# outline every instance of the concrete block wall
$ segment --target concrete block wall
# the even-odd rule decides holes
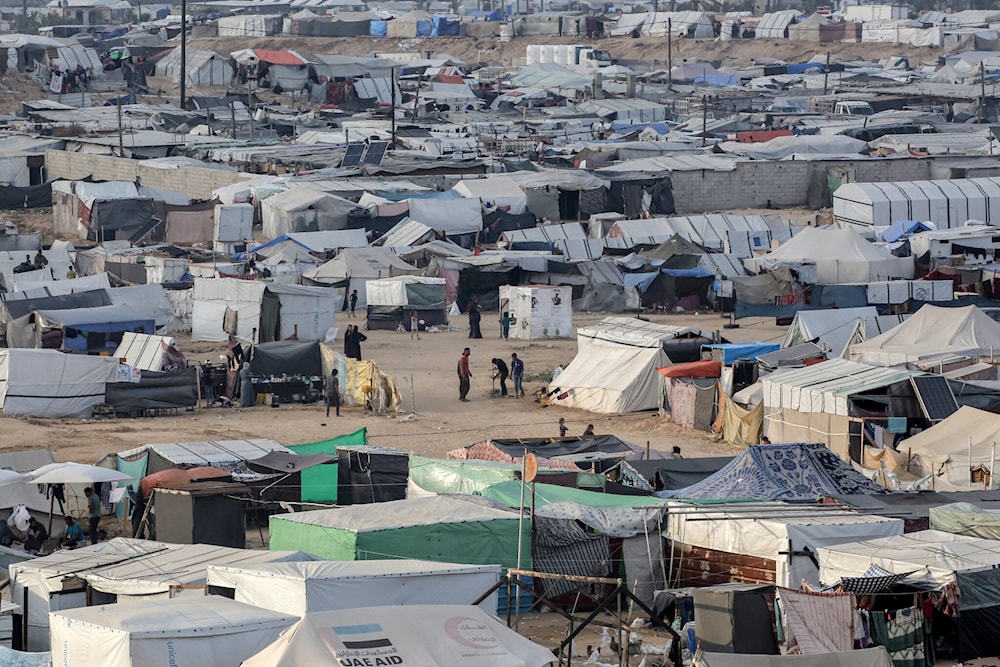
[[[195,199],[210,199],[214,189],[232,184],[241,179],[239,173],[206,168],[184,167],[166,169],[154,167],[137,160],[107,156],[51,150],[46,152],[46,170],[49,179],[68,179],[77,180],[89,176],[96,180],[138,181],[142,184],[172,191],[182,192]]]

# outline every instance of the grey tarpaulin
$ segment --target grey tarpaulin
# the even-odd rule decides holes
[[[664,571],[662,553],[662,541],[656,525],[647,533],[634,536],[623,540],[622,557],[624,561],[628,588],[634,595],[648,607],[652,607],[654,592],[666,588],[666,575]]]
[[[608,535],[590,535],[580,528],[575,521],[546,518],[535,513],[531,548],[532,567],[539,572],[589,577],[606,577],[611,573],[612,565]],[[549,599],[582,590],[589,598],[599,599],[605,596],[592,584],[537,578],[535,586],[541,588],[542,595]]]
[[[278,341],[254,345],[250,364],[252,373],[256,376],[265,376],[298,375],[310,377],[322,375],[322,364],[319,343],[315,341],[310,342],[288,341]]]
[[[119,383],[107,384],[105,402],[112,406],[116,413],[123,413],[154,409],[179,409],[196,406],[198,397],[198,368],[192,366],[176,372],[164,372],[142,371],[140,383]]]

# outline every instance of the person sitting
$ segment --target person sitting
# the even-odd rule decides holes
[[[33,260],[33,265],[36,270],[41,269],[48,265],[49,262],[40,249],[39,249],[36,254]]]
[[[63,548],[74,549],[86,540],[86,535],[81,525],[76,522],[72,516],[65,516],[66,528],[64,538],[60,544]]]
[[[27,531],[27,535],[24,544],[24,548],[27,553],[36,555],[42,550],[44,543],[48,538],[48,534],[45,527],[33,517],[29,519],[29,525]]]
[[[12,273],[22,273],[36,270],[34,265],[31,260],[31,255],[25,255],[25,261],[15,266]]]

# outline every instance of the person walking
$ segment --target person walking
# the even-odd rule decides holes
[[[345,352],[345,355],[358,361],[362,361],[361,346],[361,342],[367,341],[367,337],[364,334],[360,332],[358,326],[354,325],[351,333],[350,344],[350,350]]]
[[[89,531],[89,538],[92,545],[96,544],[99,540],[98,529],[101,517],[101,500],[99,495],[91,487],[87,487],[83,490],[87,500],[88,509]]]
[[[507,340],[509,337],[509,333],[511,321],[510,315],[508,311],[503,311],[500,321],[501,327],[501,335],[502,339]]]
[[[560,418],[558,422],[558,426],[560,435],[560,438],[564,438],[567,436],[568,428],[565,423],[565,418]]]
[[[516,353],[512,353],[510,368],[513,381],[515,398],[524,398],[523,381],[524,365],[523,361],[519,359]]]
[[[470,327],[469,338],[481,339],[482,335],[480,327],[481,319],[481,314],[478,299],[473,299],[468,307],[469,329]]]
[[[252,407],[256,402],[256,392],[252,382],[252,376],[249,363],[244,361],[239,373],[241,383],[240,392],[240,406],[244,408]]]
[[[330,375],[326,378],[325,389],[326,417],[330,417],[330,410],[331,406],[335,406],[335,412],[336,416],[340,416],[340,410],[341,398],[339,381],[337,369],[333,369]]]
[[[355,312],[358,299],[358,292],[355,288],[352,292],[349,298],[349,307],[350,305],[349,315],[350,319],[355,317]]]
[[[411,311],[410,316],[410,332],[411,340],[413,340],[415,335],[416,340],[420,340],[419,329],[419,322],[418,317],[416,311]]]
[[[501,390],[501,397],[508,397],[508,390],[506,382],[509,375],[508,365],[501,358],[493,358],[492,363],[496,369],[494,377],[499,379]]]
[[[459,400],[462,402],[468,402],[467,396],[470,389],[470,385],[471,373],[469,364],[470,352],[470,348],[466,347],[463,352],[458,362],[457,372],[459,379]]]

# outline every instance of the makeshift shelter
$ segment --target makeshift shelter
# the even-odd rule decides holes
[[[916,466],[913,472],[924,475],[930,475],[948,484],[963,488],[973,487],[973,474],[981,468],[993,472],[996,466],[995,447],[1000,429],[1000,414],[962,405],[956,412],[926,429],[902,441],[898,450],[913,456],[911,464]]]
[[[902,181],[882,183],[844,183],[833,194],[833,213],[840,223],[868,230],[873,226],[887,226],[900,220],[916,220],[934,223],[938,229],[961,227],[970,219],[995,224],[1000,218],[1000,177],[923,181]]]
[[[366,325],[368,329],[397,329],[400,325],[409,332],[411,325],[411,313],[415,311],[417,315],[418,328],[447,325],[447,309],[444,278],[409,276],[401,276],[393,278],[367,280],[365,287],[367,310],[367,320]]]
[[[608,347],[631,347],[660,348],[666,352],[672,363],[694,361],[701,358],[701,346],[713,342],[711,335],[696,328],[659,324],[633,317],[607,317],[595,324],[578,328],[577,333],[578,348],[580,352],[587,351],[601,352]]]
[[[108,357],[66,354],[53,350],[0,349],[0,406],[5,415],[24,417],[84,419],[91,417],[94,406],[104,401],[107,384],[116,381],[119,366],[118,359]]]
[[[874,305],[860,308],[844,308],[821,310],[801,310],[796,313],[782,343],[782,348],[789,348],[807,342],[813,342],[825,348],[832,356],[845,357],[850,343],[859,337],[863,340],[868,340],[887,332],[906,319],[906,315],[879,315]]]
[[[946,355],[963,355],[973,357],[990,357],[1000,350],[1000,324],[976,306],[957,308],[946,308],[926,304],[904,322],[883,334],[852,345],[849,350],[849,359],[884,366],[896,366],[918,361],[924,358]]]
[[[122,362],[138,369],[157,372],[169,368],[183,368],[186,364],[183,354],[177,346],[173,337],[130,332],[125,332],[119,345],[113,356]]]
[[[993,540],[1000,538],[1000,515],[994,510],[983,509],[969,502],[958,502],[929,508],[929,521],[931,529],[967,536]]]
[[[300,477],[302,502],[319,502],[336,503],[339,482],[336,457],[338,447],[343,446],[367,444],[366,428],[362,428],[357,431],[330,439],[316,442],[290,446],[289,450],[302,455],[324,454],[333,456],[336,460],[329,465],[316,466],[302,470]]]
[[[53,222],[56,233],[67,234],[81,238],[101,242],[112,240],[126,240],[139,229],[143,229],[154,220],[154,202],[152,198],[141,196],[135,183],[128,181],[112,181],[96,183],[87,181],[55,181],[52,185]]]
[[[543,667],[556,661],[551,651],[523,637],[493,616],[475,607],[464,605],[419,605],[403,608],[391,606],[309,613],[272,645],[244,663],[242,667],[294,667],[307,664],[378,664],[419,665],[423,667],[493,667],[498,664],[507,667]]]
[[[500,209],[515,215],[523,214],[527,207],[527,199],[525,194],[512,179],[502,177],[470,179],[462,179],[452,188],[464,198],[478,199],[485,210]]]
[[[129,667],[136,665],[163,667],[178,663],[182,655],[195,656],[198,663],[220,667],[237,667],[277,639],[280,633],[295,622],[295,617],[261,609],[216,596],[208,596],[198,599],[149,601],[141,605],[108,605],[53,613],[51,633],[54,654],[72,657],[67,665],[99,664],[109,667]]]
[[[448,459],[472,459],[520,464],[525,452],[535,455],[540,466],[546,466],[581,470],[574,461],[591,462],[605,460],[640,459],[646,457],[644,448],[628,443],[613,435],[569,436],[563,438],[521,438],[510,440],[494,439],[453,450],[447,453]],[[661,453],[657,450],[650,450],[651,458],[659,458]]]
[[[471,604],[497,582],[501,574],[499,565],[460,565],[419,560],[403,559],[348,562],[326,561],[292,562],[246,565],[210,565],[207,570],[207,584],[213,592],[231,594],[236,601],[277,612],[301,617],[308,613],[338,610],[348,610],[377,605]],[[495,614],[497,607],[497,595],[495,591],[480,604],[485,611]]]
[[[774,593],[774,586],[755,584],[724,584],[695,588],[692,592],[694,611],[696,618],[696,637],[699,649],[724,653],[739,654],[741,658],[751,654],[775,655],[779,652],[772,627],[772,613],[770,608]]]
[[[669,364],[670,360],[662,348],[643,348],[621,346],[594,348],[590,350],[581,350],[560,375],[551,382],[548,391],[553,393],[554,402],[567,407],[573,407],[604,414],[621,414],[656,409],[659,396],[660,376],[656,370]]]
[[[789,29],[791,25],[795,24],[802,15],[798,10],[782,10],[776,12],[766,13],[762,16],[755,29],[755,37],[758,39],[784,39],[789,37]]]
[[[148,474],[179,467],[210,466],[225,470],[238,478],[242,475],[253,474],[245,467],[246,461],[255,459],[273,451],[293,453],[271,439],[247,439],[180,443],[157,443],[143,445],[117,454],[119,471],[132,473],[137,481]]]
[[[493,485],[506,481],[514,480],[521,469],[521,464],[481,459],[440,459],[424,457],[411,453],[409,457],[409,472],[407,482],[407,498],[414,498],[432,495],[457,494],[475,495]],[[606,479],[603,474],[575,472],[578,486],[602,487]],[[540,479],[548,475],[565,475],[567,468],[549,467],[540,467],[537,473]]]
[[[615,25],[609,32],[610,36],[655,37],[666,37],[668,30],[672,31],[674,37],[701,39],[711,39],[714,35],[711,17],[706,12],[692,11],[682,11],[678,12],[654,12],[630,14],[622,14]]]
[[[535,285],[519,286],[501,285],[499,289],[499,313],[509,312],[511,318],[510,331],[510,338],[528,340],[551,338],[569,338],[572,334],[572,288],[568,286],[555,286]]]
[[[186,85],[191,86],[224,86],[229,84],[233,77],[233,69],[229,64],[228,59],[212,51],[205,51],[186,48]],[[181,70],[181,49],[178,47],[156,62],[156,76],[166,77],[176,84],[180,82]]]
[[[337,496],[339,505],[375,503],[405,499],[409,464],[409,452],[401,449],[363,445],[341,446],[337,449],[338,459],[338,489]]]
[[[303,277],[310,284],[343,287],[345,296],[358,289],[358,297],[357,307],[366,308],[366,284],[369,280],[387,278],[404,275],[414,275],[420,273],[418,269],[402,261],[388,249],[373,247],[365,248],[346,248],[333,259],[318,267],[303,273]]]
[[[59,349],[69,351],[90,352],[104,351],[109,353],[117,349],[125,332],[150,333],[155,332],[155,321],[125,306],[111,305],[87,308],[46,311],[37,311],[8,323],[7,331],[8,344],[13,347]]]
[[[660,494],[669,497],[698,500],[744,499],[748,500],[801,502],[812,501],[831,496],[882,494],[887,490],[856,471],[849,464],[821,444],[781,444],[752,445],[716,473],[693,485]]]
[[[679,587],[741,582],[799,588],[803,580],[814,587],[820,582],[819,569],[814,559],[817,548],[861,540],[901,535],[904,528],[903,520],[834,509],[814,512],[784,512],[789,506],[784,503],[759,503],[743,508],[740,503],[704,506],[699,504],[671,503],[667,516],[666,534],[674,545],[674,585]]]
[[[641,303],[644,307],[656,310],[695,310],[707,305],[708,293],[717,278],[713,272],[699,266],[688,268],[661,268],[650,274],[627,274],[625,280],[629,283],[638,277],[637,285],[641,293]]]
[[[472,498],[436,496],[355,506],[340,509],[320,510],[270,516],[270,549],[285,549],[292,544],[326,558],[343,561],[406,558],[468,564],[499,564],[505,567],[517,567],[518,513],[496,508]],[[524,539],[528,539],[529,522],[524,522]],[[523,557],[521,566],[530,567],[530,558]]]
[[[346,229],[350,213],[357,208],[357,204],[338,196],[305,187],[294,187],[263,199],[260,204],[262,232],[265,237],[273,239],[289,233],[340,230]]]
[[[926,530],[897,536],[824,546],[818,549],[820,580],[824,585],[836,585],[846,578],[869,577],[872,567],[888,574],[902,575],[899,584],[912,588],[941,593],[947,603],[936,607],[950,618],[957,630],[957,659],[962,662],[973,658],[996,656],[1000,650],[1000,636],[993,630],[1000,622],[1000,599],[994,594],[1000,584],[1000,542],[931,530]]]
[[[705,361],[674,364],[657,370],[662,376],[660,410],[661,414],[669,416],[672,423],[694,430],[707,431],[712,424],[715,410],[717,384],[723,367],[719,361]]]
[[[806,227],[774,251],[762,256],[744,260],[745,267],[754,272],[789,267],[799,272],[799,283],[814,284],[864,283],[875,281],[914,277],[913,257],[896,257],[887,250],[869,243],[851,229],[824,229],[813,227]]]

